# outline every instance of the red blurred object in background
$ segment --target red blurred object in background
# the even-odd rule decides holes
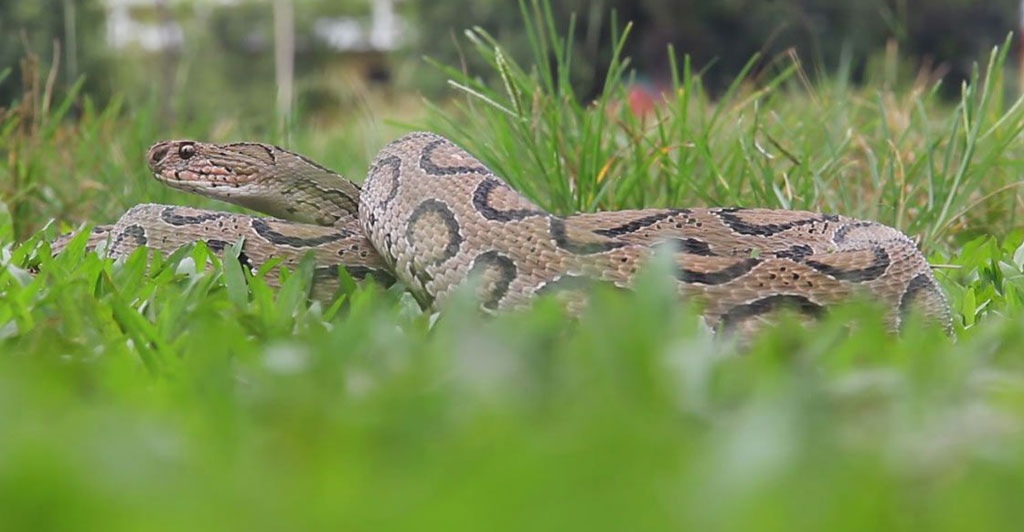
[[[664,104],[665,100],[665,96],[668,92],[668,88],[666,85],[645,80],[639,80],[628,85],[627,100],[630,110],[634,115],[642,118],[651,115],[658,106]]]

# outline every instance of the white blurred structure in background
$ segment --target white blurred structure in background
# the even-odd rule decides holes
[[[171,14],[183,12],[182,7],[190,6],[197,17],[207,8],[240,5],[247,0],[106,0],[106,38],[108,46],[115,50],[136,47],[151,53],[174,53],[182,51],[187,38],[182,26]],[[402,37],[408,34],[406,24],[396,11],[396,3],[402,0],[369,0],[371,9],[369,17],[322,17],[313,22],[311,36],[327,48],[340,54],[381,53],[393,51],[403,44]],[[248,0],[249,4],[262,4],[272,11],[274,32],[273,49],[277,92],[276,105],[280,124],[286,124],[290,120],[294,99],[295,30],[294,23],[295,0]]]
[[[170,17],[159,17],[155,20],[138,20],[132,15],[141,12],[157,12],[181,5],[191,5],[196,10],[212,6],[229,6],[242,4],[244,0],[105,0],[107,29],[107,44],[115,50],[133,46],[152,52],[180,50],[186,39],[181,25]],[[370,17],[325,17],[315,20],[313,26],[313,36],[330,49],[339,52],[362,51],[391,51],[401,46],[401,38],[405,33],[405,24],[396,9],[396,4],[403,0],[370,0],[371,12]],[[268,5],[268,9],[277,2],[271,0],[249,0]],[[274,13],[281,9],[279,4]]]

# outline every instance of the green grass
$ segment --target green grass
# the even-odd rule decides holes
[[[570,321],[551,300],[529,310],[485,319],[459,299],[432,322],[396,289],[351,285],[332,306],[307,302],[309,267],[297,270],[277,290],[199,247],[166,259],[138,254],[117,263],[80,252],[83,240],[53,259],[44,242],[78,221],[108,222],[138,202],[214,203],[165,190],[146,176],[142,155],[150,142],[167,137],[238,138],[247,131],[162,130],[148,110],[92,109],[84,95],[47,107],[39,99],[0,117],[0,442],[0,528],[41,530],[239,529],[722,530],[1010,529],[1021,523],[1020,488],[1024,480],[1024,254],[1018,173],[1024,110],[1004,82],[1005,56],[998,49],[959,102],[942,103],[928,86],[878,79],[858,88],[826,78],[810,81],[799,65],[783,64],[772,74],[746,75],[717,101],[702,92],[698,73],[683,67],[667,104],[643,120],[623,110],[626,66],[616,61],[599,101],[580,103],[543,62],[560,55],[559,32],[528,4],[537,56],[527,67],[501,57],[485,33],[471,35],[505,78],[504,86],[488,87],[453,69],[455,96],[412,124],[368,128],[359,120],[330,131],[295,132],[285,144],[357,178],[375,150],[406,128],[429,128],[451,136],[544,206],[559,212],[648,206],[731,205],[821,209],[881,220],[920,238],[956,311],[954,338],[915,323],[897,337],[884,332],[871,307],[850,305],[808,330],[786,321],[744,347],[712,337],[655,271],[632,293],[597,290],[585,317]]]

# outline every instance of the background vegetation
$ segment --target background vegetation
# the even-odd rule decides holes
[[[940,90],[947,99],[959,98],[959,84],[970,77],[972,66],[1017,28],[1020,5],[1014,0],[734,0],[707,2],[693,0],[570,0],[552,3],[552,16],[557,27],[574,32],[570,77],[576,96],[588,101],[600,93],[613,53],[614,33],[631,22],[632,34],[620,54],[630,58],[630,71],[642,82],[664,87],[670,83],[671,67],[667,49],[671,44],[678,57],[689,56],[706,89],[719,95],[757,54],[751,76],[769,78],[777,73],[776,65],[799,56],[811,78],[849,77],[855,84],[869,81],[886,46],[895,46],[906,65],[901,82],[911,82],[918,73],[946,81]],[[84,92],[102,104],[117,96],[142,107],[157,101],[163,127],[213,120],[243,120],[254,132],[271,133],[275,121],[261,118],[274,100],[273,11],[270,1],[175,0],[132,7],[133,17],[145,23],[177,23],[185,36],[182,46],[153,52],[134,46],[112,50],[107,47],[104,0],[0,0],[0,69],[12,68],[7,82],[0,85],[0,103],[16,99],[21,87],[20,61],[29,54],[37,56],[44,72],[57,60],[55,87],[59,92],[84,76]],[[477,54],[467,52],[463,31],[477,26],[497,38],[512,59],[525,62],[531,53],[518,2],[495,0],[405,0],[397,3],[406,25],[401,32],[405,45],[380,60],[387,67],[386,86],[443,99],[447,78],[422,60],[423,56],[481,77],[495,74]],[[372,101],[382,87],[365,88],[351,78],[334,75],[340,66],[365,60],[365,54],[333,51],[313,36],[317,20],[345,15],[365,22],[372,10],[370,0],[291,0],[295,6],[297,99],[305,116],[345,120],[345,111]]]
[[[557,212],[669,205],[737,205],[828,210],[881,220],[914,236],[934,264],[956,315],[953,336],[914,322],[897,336],[886,333],[870,303],[839,308],[814,328],[785,322],[744,346],[710,334],[655,270],[644,277],[635,293],[596,291],[589,312],[576,322],[546,299],[528,311],[486,319],[460,300],[434,318],[418,311],[400,289],[348,285],[334,302],[308,302],[309,263],[273,289],[230,257],[214,257],[201,245],[166,258],[141,253],[115,262],[82,251],[83,239],[51,258],[48,241],[82,221],[109,222],[134,203],[155,202],[227,207],[164,189],[147,177],[142,154],[154,140],[180,135],[218,140],[249,136],[262,128],[231,114],[177,115],[169,127],[160,101],[113,92],[105,101],[78,85],[47,92],[48,68],[5,72],[0,87],[19,81],[17,96],[0,116],[0,454],[2,528],[42,530],[241,529],[720,529],[724,530],[1011,529],[1021,522],[1018,487],[1024,480],[1024,234],[1019,183],[1024,104],[1015,94],[1008,42],[986,53],[952,100],[894,47],[870,57],[862,84],[849,75],[819,76],[802,61],[776,59],[766,71],[754,60],[720,88],[707,87],[698,64],[679,55],[659,105],[632,106],[633,72],[622,54],[637,33],[614,40],[596,93],[582,97],[572,66],[579,50],[556,12],[531,1],[520,18],[526,45],[515,54],[488,31],[471,31],[458,41],[480,69],[464,71],[460,62],[431,67],[447,88],[442,97],[411,105],[400,93],[362,104],[342,122],[319,121],[270,137],[358,180],[375,150],[407,129],[428,128],[452,137],[542,205]],[[264,106],[251,120],[273,123],[272,106]]]
[[[867,79],[871,61],[887,46],[897,46],[912,75],[918,67],[934,71],[947,79],[944,95],[956,98],[960,82],[969,78],[972,64],[982,58],[1011,31],[1017,30],[1019,3],[1013,0],[772,0],[731,0],[708,2],[697,0],[572,0],[554,3],[553,15],[560,28],[575,20],[578,36],[573,45],[573,81],[579,95],[588,98],[599,92],[613,51],[612,30],[626,21],[633,23],[633,37],[624,44],[622,54],[630,58],[638,76],[649,82],[667,85],[671,76],[667,46],[672,45],[679,56],[688,55],[695,69],[701,71],[705,87],[718,94],[725,89],[754,55],[761,55],[753,70],[769,77],[775,73],[769,66],[781,55],[795,54],[805,63],[812,78],[846,76],[859,83]],[[413,2],[421,29],[416,49],[447,64],[481,65],[477,56],[460,53],[459,38],[468,21],[496,36],[512,57],[525,58],[530,46],[515,2],[494,1]]]

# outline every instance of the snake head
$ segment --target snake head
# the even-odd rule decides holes
[[[277,166],[277,159],[272,146],[254,143],[213,144],[187,140],[173,140],[156,143],[147,151],[147,162],[156,179],[172,187],[215,197],[235,195],[229,192],[218,193],[217,189],[259,186],[261,181],[267,180]]]
[[[353,183],[300,155],[269,144],[246,142],[219,144],[185,140],[169,140],[154,144],[147,152],[146,160],[155,178],[170,187],[228,202],[278,217],[318,225],[332,225],[355,214],[359,190]]]

